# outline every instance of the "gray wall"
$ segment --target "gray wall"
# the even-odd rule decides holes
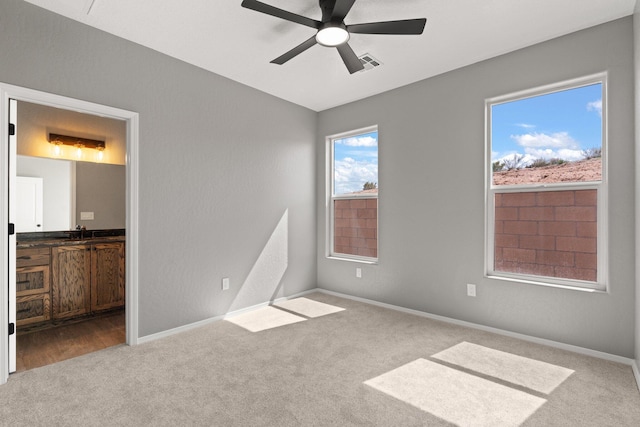
[[[314,288],[316,280],[315,209],[315,143],[316,113],[276,98],[150,50],[43,10],[20,0],[3,0],[0,4],[0,81],[138,112],[140,116],[140,138],[139,335],[144,336],[225,313],[232,305],[237,308],[261,303],[274,296],[287,295]],[[231,290],[222,293],[220,284],[222,276],[231,277]],[[270,273],[269,280],[261,281],[251,277],[251,271]],[[265,247],[276,253],[276,263],[264,261]],[[249,277],[251,281],[250,291],[240,291]],[[269,245],[276,230],[278,245]]]
[[[89,230],[106,229],[126,228],[126,166],[119,165],[103,164],[87,162],[76,162],[76,224],[84,226]],[[94,212],[94,220],[81,220],[81,212]]]
[[[626,18],[550,41],[432,78],[367,99],[320,113],[318,129],[318,285],[323,288],[409,308],[628,357],[634,355],[634,227],[634,160],[632,19]],[[484,278],[484,99],[595,73],[609,71],[609,244],[610,294],[590,293],[493,280]],[[325,136],[374,124],[379,124],[379,246],[379,265],[363,265],[363,279],[355,279],[356,263],[325,259]],[[466,297],[466,283],[478,284],[477,298]]]

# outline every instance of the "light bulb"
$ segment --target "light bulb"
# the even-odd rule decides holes
[[[77,158],[82,158],[82,148],[80,147],[78,147],[76,153]]]
[[[324,27],[320,29],[316,35],[316,41],[323,46],[332,47],[338,46],[345,43],[349,40],[350,36],[348,32],[343,25],[337,24],[327,23]]]

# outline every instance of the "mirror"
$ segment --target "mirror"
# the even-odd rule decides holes
[[[42,178],[41,221],[35,221],[37,227],[31,228],[20,221],[19,217],[16,222],[16,232],[37,232],[70,230],[79,225],[91,230],[102,229],[118,229],[126,227],[126,166],[26,156],[18,155],[16,170],[18,177]],[[37,202],[30,195],[24,209],[37,209]],[[37,218],[35,213],[26,212],[20,217],[27,218]]]

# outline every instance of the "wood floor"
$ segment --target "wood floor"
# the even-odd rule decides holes
[[[16,350],[16,364],[17,372],[23,371],[50,364],[120,344],[125,343],[125,316],[123,310],[111,314],[75,323],[39,331],[30,332],[21,334],[18,330]]]

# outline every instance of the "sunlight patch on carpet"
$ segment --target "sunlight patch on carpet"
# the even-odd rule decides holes
[[[401,367],[367,381],[364,384],[449,422],[459,425],[488,426],[519,426],[547,401],[544,399],[423,359],[418,359]]]
[[[282,308],[310,318],[314,318],[346,310],[343,308],[320,302],[302,297],[301,297],[274,304],[274,306]]]
[[[546,394],[550,393],[569,377],[574,371],[563,367],[497,350],[466,342],[460,343],[431,357],[483,374],[487,375]]]
[[[257,332],[299,322],[305,321],[306,319],[276,308],[270,307],[266,307],[225,319],[230,322],[246,329],[252,332]]]

